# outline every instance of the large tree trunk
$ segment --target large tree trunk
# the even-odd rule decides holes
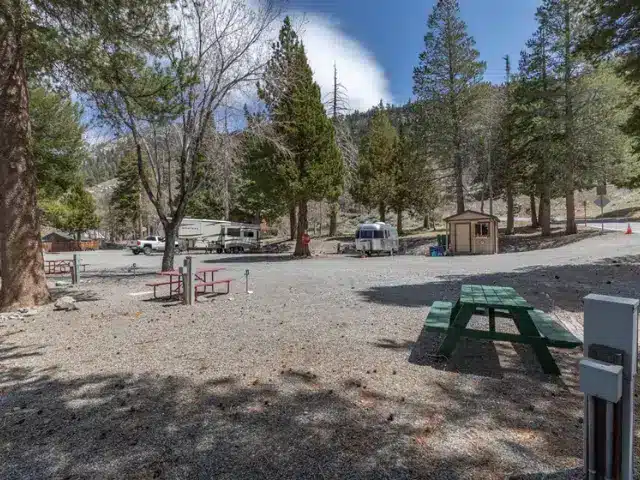
[[[547,184],[543,185],[540,201],[539,217],[539,221],[541,226],[541,232],[542,236],[551,236],[551,222],[550,224],[551,216],[551,197],[550,186]]]
[[[30,307],[48,302],[50,298],[45,275],[36,192],[36,171],[30,145],[30,126],[28,90],[21,31],[24,26],[20,19],[23,12],[16,12],[13,28],[5,26],[0,36],[0,259],[2,284],[0,288],[0,310],[10,310],[21,307]]]
[[[379,215],[381,223],[386,221],[386,206],[384,202],[381,202],[379,205]]]
[[[398,209],[397,214],[397,229],[398,233],[403,233],[403,214],[402,209]]]
[[[514,204],[513,189],[511,185],[507,185],[506,190],[507,210],[507,214],[506,235],[512,235],[514,232]]]
[[[457,213],[459,214],[465,211],[464,197],[463,176],[463,167],[462,156],[459,151],[456,151],[455,156],[455,170],[456,192]]]
[[[337,202],[333,202],[330,207],[331,209],[330,213],[329,232],[329,236],[335,236],[337,233],[337,228],[339,209],[339,205]]]
[[[424,229],[428,229],[430,224],[430,218],[429,214],[426,214],[423,219],[423,227]]]
[[[142,193],[141,190],[138,194],[138,204],[137,223],[136,227],[137,231],[137,238],[141,239],[143,238],[142,221]]]
[[[565,68],[564,75],[565,101],[565,138],[566,154],[565,159],[566,163],[565,174],[566,224],[565,233],[569,235],[577,233],[577,227],[575,217],[575,167],[573,138],[574,134],[573,102],[571,81],[572,82],[572,53],[571,49],[572,39],[572,33],[571,22],[572,16],[569,4],[566,1],[563,5],[564,13],[564,64]]]
[[[296,237],[296,208],[295,203],[291,203],[289,210],[290,233],[290,240],[294,240]]]
[[[170,271],[174,269],[175,244],[179,222],[177,223],[173,220],[164,224],[165,238],[165,247],[162,260],[162,271]]]
[[[532,228],[537,228],[540,226],[539,219],[537,213],[536,200],[534,192],[530,193],[530,202],[531,220],[531,224]]]
[[[577,227],[575,215],[575,196],[574,192],[573,185],[567,185],[567,189],[565,201],[566,207],[566,225],[565,232],[567,235],[576,234],[577,232]],[[573,180],[569,183],[573,184]]]
[[[294,254],[294,256],[300,257],[305,256],[310,256],[310,251],[308,245],[304,245],[303,240],[303,236],[306,231],[307,233],[308,225],[308,219],[307,200],[302,201],[301,199],[298,204],[298,220],[296,240],[296,244]]]

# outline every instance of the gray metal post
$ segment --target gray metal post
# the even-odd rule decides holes
[[[588,396],[588,409],[586,413],[587,415],[585,420],[585,424],[588,432],[589,439],[588,461],[584,463],[588,465],[587,472],[588,476],[588,480],[595,480],[596,474],[595,440],[596,440],[594,427],[595,421],[595,400],[593,396]]]
[[[621,396],[618,402],[621,414],[621,479],[625,480],[633,478],[633,464],[632,466],[634,426],[633,418],[634,400],[634,388],[637,366],[638,334],[638,308],[640,300],[591,294],[584,298],[584,350],[587,355],[590,350],[591,345],[600,345],[623,351]],[[588,412],[585,412],[585,429],[587,425]],[[586,450],[584,456],[589,456]]]
[[[72,283],[74,285],[79,283],[80,279],[80,258],[77,254],[73,254],[73,264],[71,273]]]
[[[606,463],[605,480],[611,480],[613,472],[613,449],[614,437],[614,412],[613,403],[607,401],[606,406]]]
[[[180,269],[183,283],[183,293],[184,303],[187,305],[193,305],[195,301],[195,277],[192,265],[192,257],[188,256],[184,259],[183,265],[185,266]]]
[[[188,304],[187,289],[188,278],[187,271],[186,267],[179,267],[178,271],[180,275],[180,279],[182,283],[182,299],[184,304],[186,305]]]
[[[249,275],[249,269],[246,269],[245,274],[246,279],[245,283],[246,289],[245,288],[245,293],[248,293],[249,291],[248,287]]]

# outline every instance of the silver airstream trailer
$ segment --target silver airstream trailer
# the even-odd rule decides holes
[[[359,224],[355,237],[355,244],[356,250],[367,255],[374,253],[381,253],[385,252],[391,254],[398,252],[399,244],[397,229],[394,227],[383,222],[377,222],[373,223]]]

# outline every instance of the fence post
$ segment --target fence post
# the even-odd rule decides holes
[[[71,268],[71,276],[72,284],[75,284],[73,285],[79,284],[80,278],[80,258],[77,254],[73,254],[73,264]]]
[[[633,299],[592,294],[584,297],[584,349],[585,357],[580,363],[580,390],[585,393],[584,432],[584,469],[589,479],[610,478],[631,479],[633,474],[634,400],[634,391],[637,363],[638,337],[638,299]]]

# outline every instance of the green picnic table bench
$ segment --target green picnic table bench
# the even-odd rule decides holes
[[[439,348],[439,354],[448,357],[453,353],[460,338],[465,337],[511,342],[531,345],[545,373],[560,375],[560,371],[550,352],[548,347],[572,349],[582,345],[581,341],[546,314],[530,305],[511,287],[475,285],[462,285],[460,298],[456,303],[439,301],[433,303],[425,322],[425,330],[441,332],[447,334]],[[489,319],[489,330],[482,330],[467,328],[468,322],[474,314],[488,315]],[[519,334],[496,331],[495,324],[496,317],[510,318],[515,324]]]

